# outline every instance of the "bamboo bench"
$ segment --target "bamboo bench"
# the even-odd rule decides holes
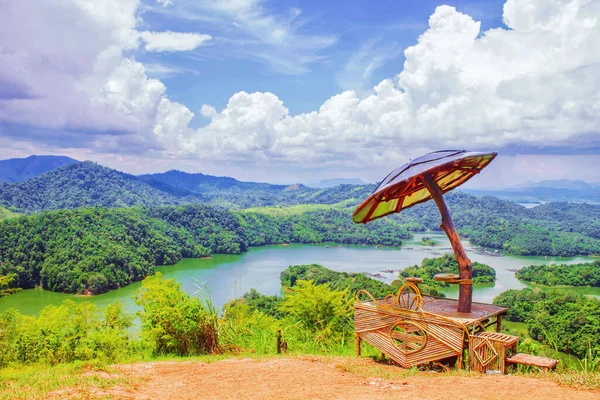
[[[550,370],[555,368],[559,361],[554,359],[526,354],[522,353],[517,353],[507,359],[507,362],[511,364],[519,364],[533,366],[537,367],[546,371]]]

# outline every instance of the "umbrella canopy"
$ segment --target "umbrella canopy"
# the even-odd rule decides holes
[[[448,281],[460,284],[457,312],[470,313],[472,300],[472,264],[465,251],[453,223],[452,218],[443,198],[443,193],[453,189],[464,183],[477,174],[495,158],[498,153],[492,152],[472,152],[465,150],[446,150],[426,154],[394,170],[380,183],[374,191],[355,211],[353,215],[353,221],[357,223],[365,223],[392,213],[397,213],[404,209],[433,198],[436,203],[442,218],[441,229],[447,234],[459,265],[459,272],[458,276],[445,277],[437,276],[433,279]]]
[[[424,183],[422,177],[427,174],[432,177],[434,181],[443,193],[453,189],[466,182],[490,163],[496,156],[497,152],[473,152],[465,150],[444,150],[426,154],[403,165],[393,171],[376,187],[374,191],[355,211],[352,218],[355,223],[366,223],[372,220],[394,213],[400,212],[401,210],[431,199],[432,195]]]

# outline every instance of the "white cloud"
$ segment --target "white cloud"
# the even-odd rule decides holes
[[[212,120],[199,130],[188,127],[194,114],[185,106],[169,99],[163,82],[148,78],[142,64],[126,54],[139,47],[137,0],[96,2],[79,0],[60,0],[49,6],[41,0],[33,7],[27,7],[29,24],[20,24],[15,16],[24,13],[20,2],[0,2],[0,122],[51,130],[46,141],[51,144],[57,131],[78,132],[96,151],[138,155],[144,153],[161,158],[201,160],[207,164],[224,160],[241,165],[260,163],[264,168],[308,166],[322,169],[343,167],[378,168],[406,160],[430,149],[465,147],[495,149],[503,146],[600,147],[600,74],[600,1],[584,0],[561,1],[509,0],[503,9],[507,27],[480,32],[480,23],[448,6],[439,6],[429,20],[429,27],[419,38],[417,44],[405,50],[406,61],[397,76],[378,83],[366,98],[348,90],[328,99],[317,111],[292,116],[275,93],[235,93],[221,111],[204,104],[199,112]],[[268,30],[288,26],[279,19],[270,19],[258,2],[223,3],[215,12],[234,18],[255,39]],[[265,39],[274,46],[297,39],[297,31],[288,28]],[[304,68],[306,64],[283,52],[288,63]],[[295,42],[295,46],[305,45],[304,39]],[[250,28],[251,21],[261,22]]]
[[[61,138],[68,137],[68,142],[62,146],[91,146],[108,151],[112,149],[131,151],[124,143],[139,145],[152,149],[164,148],[173,137],[179,137],[182,125],[186,128],[193,115],[187,108],[167,98],[165,85],[158,80],[148,78],[143,66],[129,55],[139,48],[140,33],[136,28],[141,22],[138,12],[139,0],[108,0],[100,2],[89,0],[57,0],[50,3],[40,0],[32,0],[27,2],[0,2],[0,123],[13,128],[5,130],[25,132],[35,130],[35,140],[60,145]],[[194,45],[206,36],[193,34],[176,34],[165,32],[146,35],[153,49],[177,48],[181,50]],[[80,140],[73,141],[74,132],[79,133]],[[22,15],[27,15],[27,23],[23,23]],[[23,132],[21,139],[29,139]],[[168,44],[162,42],[172,37]]]
[[[215,107],[206,104],[202,104],[200,112],[204,117],[211,118],[217,115],[217,111],[216,111]]]
[[[140,36],[146,43],[144,47],[147,51],[157,52],[172,51],[190,51],[202,45],[213,38],[210,35],[194,33],[184,33],[167,31],[163,32],[152,32],[147,31],[140,33]]]
[[[185,74],[198,75],[199,71],[189,68],[179,67],[175,65],[158,63],[143,63],[144,69],[147,76],[160,80],[164,79],[168,79],[176,76]]]
[[[225,109],[215,116],[210,124],[193,134],[194,147],[211,150],[223,157],[267,159],[275,163],[281,160],[298,164],[310,162],[326,165],[368,165],[403,160],[428,148],[495,148],[514,144],[530,146],[598,146],[600,142],[600,77],[597,73],[600,63],[600,1],[538,1],[530,7],[531,1],[509,0],[503,9],[509,30],[501,28],[480,32],[480,23],[448,6],[439,6],[429,20],[429,29],[420,36],[417,44],[405,50],[406,60],[402,72],[394,79],[387,79],[378,84],[370,96],[363,98],[350,90],[328,99],[316,112],[291,116],[277,97],[269,93],[239,93],[233,96]]]

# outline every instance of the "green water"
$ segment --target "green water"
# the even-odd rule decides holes
[[[435,257],[451,251],[450,245],[444,234],[417,235],[401,248],[383,248],[359,246],[315,245],[270,246],[252,249],[243,255],[214,255],[209,259],[185,259],[175,265],[156,268],[167,278],[175,278],[182,282],[183,289],[197,295],[201,286],[206,285],[210,290],[214,302],[218,307],[229,300],[240,296],[251,288],[270,295],[280,293],[279,273],[290,265],[316,263],[336,271],[380,273],[382,279],[389,281],[395,279],[398,271],[410,265],[419,264],[424,257]],[[467,253],[472,260],[488,264],[496,270],[497,280],[494,285],[474,285],[474,301],[489,302],[502,291],[509,289],[519,289],[529,286],[517,280],[509,269],[518,269],[524,266],[534,264],[565,263],[569,264],[591,261],[588,257],[569,258],[496,256],[485,253],[465,242]],[[0,311],[13,307],[25,314],[35,315],[45,306],[50,304],[57,305],[67,298],[77,302],[94,301],[100,308],[118,300],[125,304],[130,313],[137,309],[131,297],[140,286],[138,282],[126,287],[93,297],[79,297],[68,294],[50,292],[38,289],[26,290],[3,299],[0,303]],[[568,290],[588,295],[600,296],[600,288],[563,288],[559,290]],[[420,244],[421,236],[428,236],[439,242],[439,246],[431,247]],[[444,291],[451,298],[457,297],[458,287],[452,286]],[[394,273],[382,272],[392,269]]]

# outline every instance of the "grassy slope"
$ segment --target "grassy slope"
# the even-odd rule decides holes
[[[328,210],[332,208],[342,208],[336,205],[316,204],[300,204],[302,205],[284,206],[279,206],[257,207],[247,208],[240,211],[243,212],[250,212],[259,213],[271,216],[282,216],[299,215],[308,212],[324,210]]]
[[[5,208],[1,207],[0,208],[0,221],[3,220],[13,218],[15,218],[21,215],[21,214],[16,213],[9,210]]]

